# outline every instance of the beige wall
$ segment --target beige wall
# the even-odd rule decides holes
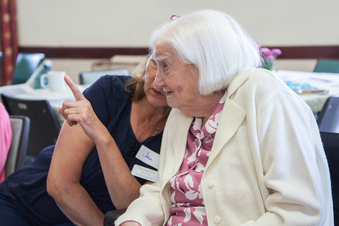
[[[252,36],[258,44],[272,46],[277,45],[281,46],[310,45],[339,45],[339,31],[338,27],[339,19],[339,0],[239,0],[235,1],[209,0],[101,0],[94,1],[84,0],[17,0],[18,40],[20,46],[77,47],[147,47],[151,31],[157,26],[168,21],[170,16],[174,14],[181,15],[188,12],[208,8],[220,10],[229,14],[239,21]],[[96,59],[90,60],[51,59],[53,63],[53,70],[66,70],[71,77],[77,79],[79,71],[89,70],[91,63]],[[280,69],[312,71],[316,60],[301,60],[297,61],[285,60],[276,61],[276,68]]]

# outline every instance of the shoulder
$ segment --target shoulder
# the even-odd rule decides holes
[[[282,91],[291,94],[289,89],[282,80],[273,73],[270,71],[263,69],[257,68],[259,69],[254,69],[250,71],[246,71],[245,73],[239,73],[239,76],[241,80],[241,76],[246,78],[244,81],[238,88],[243,90],[247,90],[250,92],[254,92],[275,93]]]
[[[105,75],[100,78],[94,83],[84,91],[84,95],[91,104],[94,111],[98,117],[105,125],[112,120],[113,117],[120,111],[129,103],[130,92],[125,89],[125,84],[127,80],[131,78],[130,76],[121,76]]]
[[[237,102],[241,105],[247,105],[251,102],[255,102],[255,105],[260,108],[264,106],[278,96],[284,99],[300,99],[280,78],[270,71],[262,69],[254,69],[243,74],[242,72],[235,76],[234,80],[237,82],[237,80],[242,81],[241,84],[239,81],[235,92],[231,94],[230,98]],[[233,81],[229,84],[231,85]]]
[[[1,116],[5,116],[8,117],[8,113],[5,108],[3,104],[0,102],[0,114]]]
[[[88,88],[86,89],[84,93],[87,99],[90,96],[96,96],[100,94],[100,93],[104,93],[107,96],[111,96],[114,94],[118,94],[120,95],[126,92],[127,94],[127,90],[125,88],[125,83],[132,77],[128,76],[107,75],[101,77]]]
[[[11,128],[10,122],[10,118],[8,113],[6,109],[2,103],[0,103],[0,128],[5,129],[7,126],[7,128]]]
[[[93,85],[97,85],[104,86],[120,88],[118,87],[124,87],[126,82],[130,79],[131,79],[131,76],[127,76],[109,75],[105,75],[98,79]]]

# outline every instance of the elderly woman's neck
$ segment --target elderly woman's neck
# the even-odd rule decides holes
[[[206,96],[201,96],[199,103],[195,103],[195,106],[189,110],[187,112],[183,111],[185,114],[190,115],[196,117],[202,118],[202,121],[203,125],[205,124],[212,115],[219,103],[221,99],[224,95],[226,90],[222,90]]]

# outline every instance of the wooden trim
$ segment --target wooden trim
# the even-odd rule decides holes
[[[279,48],[282,52],[282,54],[277,58],[280,59],[316,59],[320,58],[333,59],[339,59],[339,46],[296,46],[288,47],[284,46],[278,47],[280,46],[271,48]]]
[[[115,55],[148,55],[148,48],[130,48],[126,47],[120,48],[122,47],[114,48],[110,47],[104,48],[79,47],[78,47],[19,47],[19,52],[30,53],[44,53],[46,58],[65,58],[88,59],[106,59],[110,58]]]
[[[44,53],[47,58],[62,58],[85,59],[107,59],[115,55],[145,55],[149,52],[147,47],[99,47],[101,48],[91,47],[19,47],[19,52],[32,53]],[[339,59],[339,44],[334,46],[266,46],[269,48],[277,48],[281,49],[282,53],[277,59],[316,59],[320,58],[335,59]]]

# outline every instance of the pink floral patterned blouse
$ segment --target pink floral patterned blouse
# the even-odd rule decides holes
[[[167,226],[176,225],[184,226],[201,225],[208,225],[204,203],[200,185],[201,179],[205,169],[213,143],[222,110],[226,99],[227,91],[226,92],[211,116],[202,128],[202,118],[194,118],[189,131],[187,141],[187,145],[184,159],[178,174],[169,181],[171,188],[171,200],[172,204],[171,209],[171,216],[167,223]]]

